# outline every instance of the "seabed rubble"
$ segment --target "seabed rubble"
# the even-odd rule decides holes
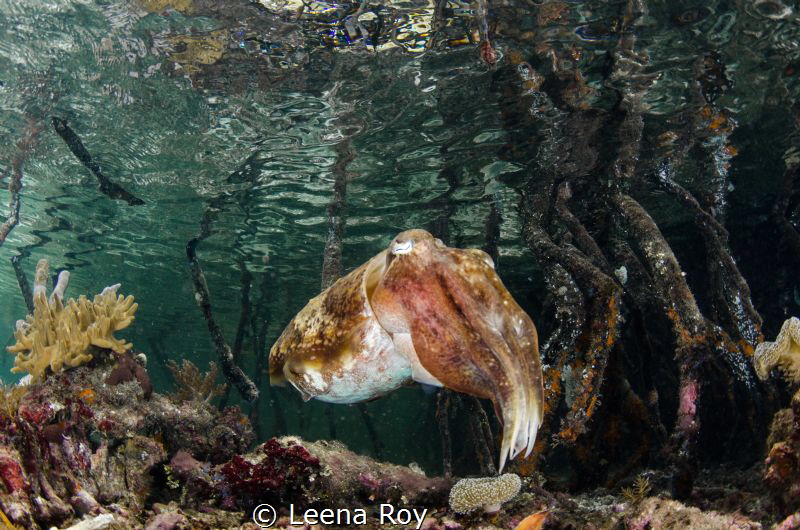
[[[139,378],[110,384],[109,377],[121,365],[137,361],[131,351],[121,356],[106,350],[95,350],[91,363],[46,377],[42,382],[4,389],[0,418],[0,507],[11,528],[111,529],[122,528],[168,529],[259,528],[252,520],[252,508],[266,502],[278,509],[276,528],[347,528],[327,525],[293,525],[287,513],[292,504],[296,514],[308,509],[362,508],[367,514],[365,528],[414,528],[415,525],[379,524],[379,505],[388,503],[397,508],[428,510],[420,527],[429,530],[480,528],[518,529],[615,528],[798,528],[800,501],[800,428],[795,420],[800,409],[800,396],[796,395],[791,406],[775,416],[768,460],[749,469],[719,468],[699,473],[692,497],[682,502],[670,498],[668,473],[648,470],[632,487],[612,491],[602,488],[577,494],[549,490],[541,473],[522,477],[521,493],[492,514],[480,510],[458,515],[447,506],[453,478],[429,477],[416,466],[391,465],[353,452],[337,441],[308,442],[296,437],[272,438],[256,446],[250,422],[235,405],[219,410],[205,399],[182,399],[156,392],[148,393]]]

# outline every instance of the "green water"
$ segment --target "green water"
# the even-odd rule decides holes
[[[609,78],[609,55],[619,39],[613,30],[625,9],[625,2],[565,2],[561,19],[539,20],[543,2],[491,2],[490,21],[501,60],[493,69],[479,61],[476,42],[455,42],[477,29],[477,4],[446,1],[447,23],[437,39],[428,30],[436,3],[420,1],[362,4],[360,16],[347,18],[357,4],[309,3],[301,14],[297,5],[268,2],[188,2],[195,7],[146,9],[150,1],[0,1],[0,169],[8,168],[29,120],[44,127],[23,168],[20,221],[0,249],[0,338],[9,345],[15,321],[27,313],[9,259],[18,255],[30,279],[37,260],[47,257],[52,269],[68,269],[73,273],[67,295],[92,294],[116,282],[140,304],[135,323],[121,334],[148,355],[157,390],[169,391],[170,377],[157,358],[190,359],[203,368],[216,357],[193,291],[184,249],[211,204],[216,210],[209,237],[200,243],[197,253],[204,267],[215,316],[232,344],[241,310],[241,264],[253,275],[252,302],[256,318],[267,322],[266,344],[268,348],[291,318],[320,288],[323,256],[330,225],[326,210],[333,197],[337,145],[349,142],[355,157],[348,166],[342,264],[345,273],[379,252],[402,230],[418,227],[445,230],[450,246],[483,247],[492,208],[501,214],[498,271],[518,302],[538,320],[544,288],[538,261],[520,238],[517,185],[527,176],[559,165],[558,146],[572,132],[564,126],[577,109],[534,95],[518,118],[510,117],[504,87],[515,74],[510,51],[533,57],[537,47],[551,46],[564,61],[572,47],[582,53],[571,60],[587,81],[586,107],[611,111],[617,102],[613,88],[628,81]],[[743,1],[698,3],[651,1],[637,27],[637,49],[648,53],[644,74],[657,79],[643,95],[645,130],[641,164],[646,172],[655,168],[660,134],[692,118],[698,55],[717,53],[730,82],[720,82],[713,104],[730,112],[731,134],[710,134],[682,167],[678,179],[704,193],[729,221],[734,248],[746,248],[751,228],[768,213],[787,150],[798,142],[790,109],[798,94],[800,19],[797,5]],[[440,461],[434,397],[413,386],[366,405],[387,459],[436,469]],[[276,432],[271,406],[282,406],[290,433],[314,439],[334,435],[360,451],[376,454],[359,408],[301,402],[293,389],[269,389],[264,375],[261,428],[265,436]],[[52,116],[66,119],[107,176],[146,202],[133,207],[99,193],[95,177],[74,157],[49,123]],[[656,191],[643,190],[643,200],[677,249],[691,258],[688,220]],[[180,37],[219,38],[222,58],[211,64],[180,65],[175,56],[186,48]],[[248,332],[240,362],[246,373],[254,376],[257,355]],[[0,356],[1,379],[13,382],[11,355]],[[523,156],[507,156],[511,141],[532,146]],[[727,169],[724,151],[727,144],[739,151]],[[8,193],[0,190],[0,215],[5,216]],[[536,68],[547,72],[546,53]],[[371,34],[364,38],[354,20]],[[752,260],[744,272],[757,270]]]

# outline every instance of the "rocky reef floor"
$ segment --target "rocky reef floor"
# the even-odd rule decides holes
[[[153,391],[141,361],[132,355],[97,350],[90,364],[47,377],[42,383],[4,388],[0,400],[0,528],[151,529],[260,528],[253,519],[253,508],[266,502],[276,509],[273,528],[411,528],[439,529],[696,528],[800,528],[798,509],[800,434],[792,407],[780,412],[774,421],[767,461],[747,469],[723,467],[699,471],[690,497],[680,501],[670,498],[670,480],[665,471],[643,470],[626,482],[627,487],[610,490],[600,488],[577,494],[554,491],[542,474],[522,477],[521,493],[492,513],[480,509],[464,514],[453,513],[447,502],[454,479],[427,476],[420,468],[380,462],[354,453],[337,441],[307,442],[296,437],[271,438],[256,445],[250,422],[236,406],[219,409],[200,393],[164,395]],[[800,409],[800,397],[791,403]]]

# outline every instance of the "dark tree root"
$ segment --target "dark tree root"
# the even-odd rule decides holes
[[[25,273],[20,263],[20,256],[13,256],[11,259],[12,266],[14,270],[21,293],[26,305],[29,314],[33,314],[34,310],[33,297],[31,289]]]
[[[323,258],[323,269],[321,283],[321,290],[325,289],[335,282],[342,274],[342,244],[346,218],[347,165],[355,159],[356,154],[350,138],[346,138],[336,145],[335,149],[337,157],[333,170],[335,180],[333,190],[333,197],[327,208],[328,222],[328,233]]]
[[[448,478],[452,476],[452,439],[450,431],[449,414],[451,406],[451,399],[455,393],[447,389],[443,388],[437,394],[436,420],[439,430],[442,447],[443,475]]]
[[[684,497],[690,494],[692,471],[696,463],[696,445],[701,426],[699,411],[704,390],[710,385],[732,389],[736,381],[743,382],[751,396],[744,405],[749,410],[750,422],[756,423],[754,407],[759,396],[752,382],[752,369],[746,356],[747,348],[731,339],[729,334],[717,324],[702,315],[674,254],[655,223],[639,203],[630,197],[620,194],[614,200],[621,222],[635,241],[651,282],[650,286],[664,305],[663,309],[671,323],[679,372],[677,417],[669,446],[675,471],[673,487],[677,496]],[[721,400],[734,410],[741,408],[733,391],[728,389],[728,394]]]
[[[749,287],[740,272],[727,246],[728,232],[710,213],[706,212],[688,190],[668,178],[663,178],[659,181],[670,192],[677,197],[686,208],[692,212],[695,223],[702,236],[705,245],[707,268],[711,282],[710,291],[713,296],[713,312],[712,319],[727,329],[735,331],[741,350],[750,356],[754,350],[754,345],[764,340],[761,331],[762,319],[753,306]]]
[[[523,45],[509,54],[512,64],[493,75],[508,134],[500,156],[531,171],[520,171],[515,184],[520,195],[519,214],[523,240],[532,251],[545,279],[545,294],[539,326],[544,369],[545,419],[531,459],[515,465],[523,473],[532,473],[542,461],[546,473],[552,459],[566,485],[601,483],[612,488],[642,464],[670,465],[675,495],[683,498],[691,493],[697,464],[715,450],[736,450],[744,461],[758,453],[741,447],[755,444],[766,422],[765,387],[754,382],[750,354],[761,337],[761,318],[751,301],[749,288],[728,247],[728,233],[713,211],[672,180],[669,172],[711,135],[727,134],[708,125],[713,110],[705,80],[716,64],[698,63],[697,81],[678,130],[657,138],[646,138],[645,94],[655,79],[648,69],[648,56],[636,50],[639,23],[647,9],[642,0],[627,0],[618,19],[617,44],[610,56],[611,64],[597,100],[615,98],[615,109],[593,108],[574,94],[582,88],[577,82],[551,82],[580,79],[567,49],[537,47],[520,35]],[[670,243],[646,207],[638,201],[639,193],[656,202],[657,189],[664,190],[691,216],[705,254],[702,273],[690,279],[706,286],[710,297],[697,300]],[[775,206],[773,217],[782,223],[784,246],[800,260],[800,242],[785,201]],[[528,77],[513,66],[535,64],[547,81],[531,88]],[[642,150],[652,148],[668,167],[642,167]],[[731,433],[722,417],[736,417],[736,434]],[[795,176],[785,176],[785,187],[793,191]],[[565,462],[573,466],[569,475],[563,473]],[[553,107],[559,113],[535,112]],[[715,183],[727,176],[718,171]]]
[[[222,371],[228,381],[235,386],[245,400],[250,401],[255,401],[259,395],[258,389],[255,385],[244,373],[236,363],[231,349],[225,341],[222,331],[213,317],[208,288],[202,268],[196,254],[196,247],[199,242],[199,238],[194,238],[187,243],[186,251],[190,266],[193,285],[196,299],[206,321],[211,337],[219,358]]]
[[[238,265],[240,270],[241,292],[241,304],[240,315],[234,342],[232,349],[233,361],[238,364],[242,349],[244,339],[248,325],[250,321],[251,306],[250,299],[250,292],[252,284],[252,275],[247,269],[243,261],[239,260]],[[226,407],[230,393],[230,386],[227,386],[219,402],[218,408],[222,410]],[[254,383],[258,387],[258,384]]]
[[[58,117],[52,117],[52,123],[55,131],[64,141],[67,146],[73,154],[85,167],[91,171],[98,181],[101,192],[113,199],[126,201],[129,205],[143,205],[144,201],[129,192],[108,178],[101,170],[100,166],[95,162],[79,137],[69,126],[66,120]]]
[[[779,230],[781,238],[778,246],[785,248],[790,256],[793,263],[800,265],[800,233],[790,221],[787,216],[789,209],[789,205],[790,199],[795,191],[795,187],[800,179],[800,173],[798,166],[788,166],[783,175],[777,199],[773,206],[771,216],[772,220],[777,226]]]
[[[16,151],[6,172],[9,180],[7,187],[10,196],[9,201],[9,214],[0,226],[0,247],[4,243],[11,232],[18,224],[20,217],[21,199],[20,195],[22,187],[23,173],[23,167],[34,148],[38,145],[39,134],[43,128],[34,121],[29,119],[24,135],[17,143],[15,147]]]
[[[567,201],[573,196],[569,182],[565,181],[559,185],[554,203],[554,209],[573,237],[577,247],[591,260],[593,264],[607,275],[612,274],[612,268],[599,246],[585,227],[580,221],[570,210],[567,205]]]
[[[497,474],[497,469],[494,463],[494,456],[496,453],[493,441],[493,437],[488,416],[479,399],[473,396],[464,396],[463,399],[466,402],[470,425],[470,430],[478,459],[479,466],[483,475],[490,476]]]
[[[585,325],[581,329],[575,344],[579,353],[568,361],[565,355],[560,355],[560,361],[565,363],[552,366],[552,375],[548,377],[545,400],[550,403],[548,411],[555,409],[552,403],[560,399],[560,385],[555,384],[554,378],[562,378],[564,369],[570,371],[569,377],[579,377],[578,390],[574,396],[556,438],[557,440],[572,443],[587,430],[587,425],[598,408],[601,384],[610,352],[616,342],[619,333],[620,299],[622,291],[618,284],[593,263],[591,259],[571,245],[556,245],[541,225],[550,208],[548,193],[523,193],[521,211],[525,241],[541,262],[549,266],[559,265],[572,278],[580,290],[585,304],[582,312],[586,315]],[[560,208],[564,217],[568,211],[563,201]],[[588,248],[600,248],[584,242]],[[589,234],[584,230],[580,233],[585,237]]]
[[[255,304],[255,310],[250,312],[250,332],[253,349],[256,354],[256,367],[254,377],[254,384],[261,389],[263,375],[266,371],[268,361],[269,349],[266,339],[267,329],[271,319],[269,289],[269,276],[265,274],[261,279],[259,290],[260,295]],[[250,419],[257,435],[257,439],[262,439],[260,421],[260,401],[266,397],[273,415],[273,433],[288,433],[287,425],[283,407],[278,401],[278,394],[268,385],[257,401],[252,403],[249,414]]]
[[[242,280],[242,307],[233,349],[226,343],[221,329],[213,317],[208,286],[197,253],[197,245],[212,234],[212,225],[224,207],[227,200],[231,197],[231,193],[223,193],[210,200],[201,218],[198,235],[188,242],[186,248],[196,300],[206,321],[225,378],[239,391],[243,398],[251,404],[251,416],[258,407],[259,387],[242,370],[237,363],[241,350],[251,310],[250,299],[250,292],[252,277],[243,262],[239,263]],[[254,160],[258,151],[254,151],[234,172],[228,175],[226,182],[231,183],[247,182],[250,187],[255,184],[255,175],[250,168],[255,167]],[[260,349],[259,366],[263,368],[263,349]],[[58,119],[54,117],[54,125],[58,126]],[[250,188],[246,188],[244,192],[238,192],[240,196]],[[260,384],[260,372],[256,376]],[[223,403],[228,399],[226,394]],[[63,123],[67,130],[72,131]],[[262,292],[262,298],[267,295]]]

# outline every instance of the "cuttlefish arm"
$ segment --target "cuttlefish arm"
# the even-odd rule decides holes
[[[370,299],[379,322],[394,338],[399,350],[410,359],[414,379],[419,381],[414,365],[417,361],[427,377],[450,389],[492,400],[504,427],[499,466],[501,471],[507,459],[521,453],[530,454],[543,416],[543,392],[537,333],[532,321],[513,299],[495,272],[490,257],[476,249],[463,250],[448,248],[425,231],[414,230],[398,234],[389,249],[386,271]],[[410,337],[411,347],[398,341],[396,337]]]

